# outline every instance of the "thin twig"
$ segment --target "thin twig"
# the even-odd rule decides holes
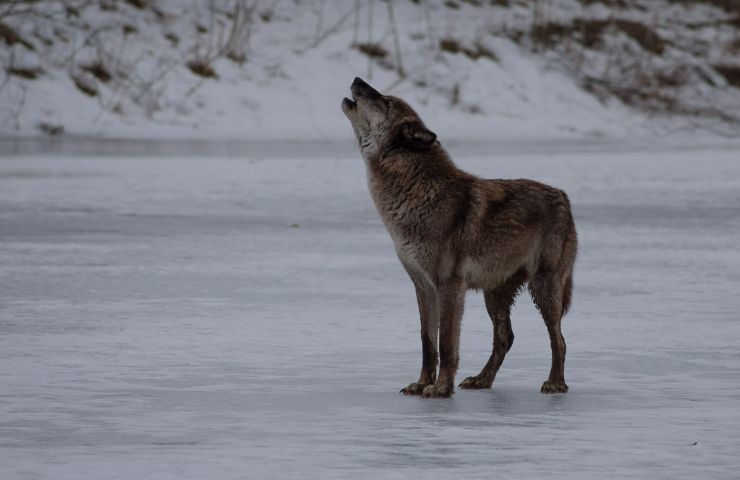
[[[391,0],[386,3],[389,20],[391,31],[393,35],[394,41],[395,51],[397,66],[397,70],[400,77],[405,77],[406,75],[402,63],[400,43],[399,36],[395,21],[393,9]]]

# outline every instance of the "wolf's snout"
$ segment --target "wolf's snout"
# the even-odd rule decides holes
[[[356,76],[351,86],[351,91],[354,98],[363,97],[371,99],[381,97],[381,94],[376,90],[360,78]]]

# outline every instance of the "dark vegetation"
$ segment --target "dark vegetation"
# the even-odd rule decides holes
[[[354,47],[360,52],[371,58],[385,58],[389,53],[387,49],[378,43],[355,43]]]
[[[35,48],[32,44],[21,37],[15,29],[8,25],[4,23],[0,22],[0,38],[9,46],[20,44],[30,50],[35,50]]]
[[[32,68],[24,67],[12,66],[7,69],[7,73],[24,79],[31,80],[38,78],[43,72],[43,70],[39,68]]]
[[[620,19],[599,20],[578,18],[567,24],[549,22],[533,25],[530,35],[533,41],[541,45],[553,44],[568,38],[578,41],[587,48],[597,48],[601,43],[606,29],[611,29],[621,32],[640,44],[644,50],[657,54],[662,54],[665,49],[665,41],[650,27],[638,22]]]
[[[685,17],[674,18],[656,9],[658,0],[579,0],[584,7],[599,4],[608,8],[612,14],[606,17],[577,16],[566,22],[535,16],[529,29],[507,31],[509,38],[542,54],[559,54],[558,60],[577,80],[583,88],[604,100],[615,98],[628,105],[651,112],[719,118],[724,121],[740,122],[740,113],[730,111],[723,105],[705,100],[697,92],[712,89],[718,92],[731,88],[740,87],[740,62],[737,56],[740,52],[740,0],[667,0],[666,5],[684,6]],[[696,21],[690,9],[714,7],[720,10],[719,15],[712,15],[709,20]],[[713,62],[706,61],[722,50],[736,57]],[[708,43],[705,29],[709,29],[717,40]],[[718,30],[725,32],[724,36],[717,35]]]
[[[455,54],[461,53],[473,60],[477,60],[483,58],[493,61],[498,61],[498,59],[492,50],[479,43],[474,44],[472,47],[467,47],[463,45],[454,38],[447,37],[440,40],[439,45],[439,49],[444,52]]]
[[[45,122],[40,122],[37,124],[37,128],[44,133],[50,136],[56,136],[60,135],[64,133],[64,128],[62,125]]]
[[[72,73],[71,78],[77,88],[83,93],[91,97],[95,97],[98,96],[98,90],[94,82],[93,82],[87,77],[79,73]]]
[[[100,61],[96,61],[91,63],[84,65],[80,67],[81,70],[86,71],[91,74],[100,81],[105,83],[109,82],[112,78],[112,74],[104,64]]]
[[[740,88],[740,65],[714,65],[715,70],[721,74],[729,84],[734,86]]]
[[[206,78],[219,78],[212,66],[205,61],[196,59],[197,60],[192,60],[187,63],[188,68],[196,75]]]

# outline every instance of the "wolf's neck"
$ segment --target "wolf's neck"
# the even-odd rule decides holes
[[[365,161],[368,165],[377,158],[380,153],[380,145],[382,145],[382,141],[387,132],[383,129],[378,129],[373,136],[362,136],[358,137],[358,141],[361,153]]]
[[[387,155],[378,154],[365,157],[368,173],[370,186],[374,197],[389,197],[399,202],[409,203],[417,206],[431,201],[460,176],[465,174],[457,169],[441,146],[435,145],[427,151],[422,152],[400,151],[391,153]]]

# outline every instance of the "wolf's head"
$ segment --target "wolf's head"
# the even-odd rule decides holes
[[[379,152],[383,148],[391,147],[395,145],[410,149],[422,149],[428,147],[436,141],[436,135],[426,128],[416,112],[404,101],[396,97],[383,95],[359,78],[355,78],[351,86],[352,100],[344,98],[342,104],[342,110],[349,119],[364,154],[371,154]]]

